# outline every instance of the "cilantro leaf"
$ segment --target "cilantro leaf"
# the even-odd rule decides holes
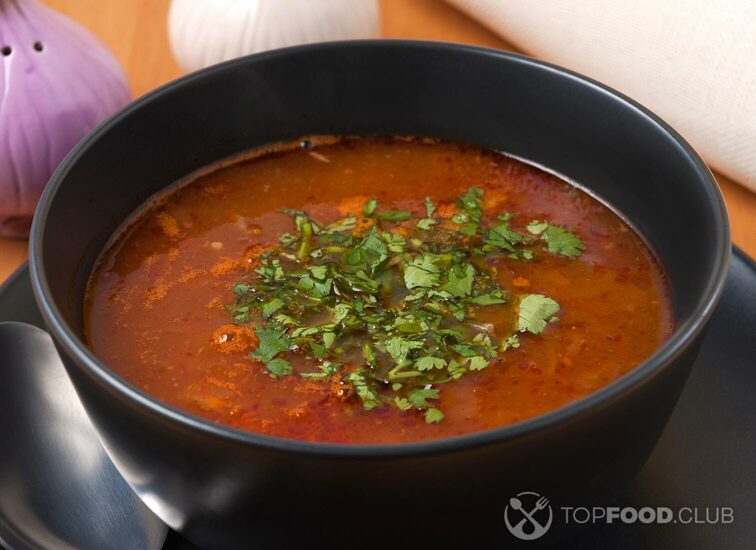
[[[465,194],[459,197],[458,202],[459,207],[470,216],[470,218],[478,222],[482,216],[482,204],[484,192],[482,189],[474,187],[470,187]]]
[[[357,218],[353,216],[349,216],[340,220],[338,220],[326,226],[323,230],[327,232],[344,232],[354,230],[356,225]]]
[[[412,213],[408,211],[394,210],[389,210],[378,213],[379,219],[392,222],[408,220],[412,217]]]
[[[453,359],[449,361],[447,370],[451,378],[455,380],[463,376],[466,371],[464,364]]]
[[[378,200],[375,198],[370,198],[365,204],[363,208],[363,215],[367,217],[372,216],[376,209],[378,205]]]
[[[349,374],[347,378],[352,385],[356,393],[361,400],[365,410],[370,410],[380,405],[380,399],[378,393],[369,381],[364,368]]]
[[[471,303],[482,306],[506,303],[507,299],[507,296],[501,288],[497,288],[488,292],[477,295],[470,300]]]
[[[397,364],[401,364],[406,360],[409,353],[413,350],[422,348],[422,343],[420,342],[409,340],[398,336],[392,338],[385,343],[385,348],[387,352]]]
[[[364,343],[362,350],[363,356],[368,364],[374,367],[377,363],[376,357],[373,349],[369,343]]]
[[[417,222],[417,228],[426,231],[430,230],[432,227],[438,223],[433,217],[436,207],[429,197],[426,197],[424,202],[426,210],[426,217]]]
[[[452,348],[456,353],[463,357],[467,358],[476,356],[480,353],[476,346],[466,343],[452,345]]]
[[[489,228],[487,235],[484,241],[491,246],[504,249],[510,251],[515,251],[515,245],[516,245],[522,242],[527,238],[512,230],[509,227],[509,222],[504,222]]]
[[[275,358],[265,363],[266,367],[270,372],[271,377],[275,378],[276,377],[286,376],[292,373],[293,368],[291,364],[284,359],[280,358]]]
[[[428,218],[432,218],[434,213],[436,209],[436,207],[429,197],[425,197],[424,204],[425,202],[426,212],[426,217]]]
[[[407,397],[410,403],[417,409],[424,409],[432,406],[426,401],[429,399],[438,399],[439,395],[438,390],[431,388],[426,389],[424,388],[418,388],[409,392]]]
[[[402,235],[386,232],[382,233],[382,237],[387,246],[390,251],[396,253],[403,253],[406,246],[406,239]]]
[[[546,222],[541,222],[537,220],[532,220],[527,226],[527,230],[531,233],[535,235],[539,235],[549,227],[549,224]]]
[[[321,281],[326,279],[328,272],[328,266],[309,266],[308,269],[314,278]]]
[[[300,373],[300,377],[315,379],[325,379],[330,377],[334,375],[338,372],[340,365],[335,364],[328,361],[326,361],[316,366],[320,372],[304,372]]]
[[[239,283],[233,286],[233,291],[236,296],[242,296],[254,289],[253,285],[243,283]]]
[[[331,292],[332,282],[331,278],[324,281],[319,281],[308,276],[304,276],[299,281],[299,286],[303,289],[307,291],[310,296],[315,299],[321,299],[327,296]]]
[[[484,358],[485,357],[479,356],[475,356],[470,358],[469,370],[473,371],[485,369],[489,365],[489,361]]]
[[[250,356],[263,362],[267,363],[273,359],[280,352],[286,351],[290,348],[291,342],[289,338],[284,331],[273,327],[256,326],[255,332],[259,340],[258,347]]]
[[[284,306],[284,302],[277,298],[275,298],[265,303],[262,308],[262,313],[265,318],[270,317],[274,313]]]
[[[435,225],[438,223],[435,219],[429,218],[424,218],[419,220],[417,224],[417,228],[423,230],[427,231],[431,229]]]
[[[289,233],[283,233],[279,238],[279,242],[285,247],[289,247],[294,244],[297,240],[298,238],[295,236]]]
[[[511,334],[507,339],[503,341],[500,347],[501,351],[505,351],[511,348],[520,348],[520,343],[519,336],[516,334]]]
[[[443,369],[447,364],[446,360],[438,357],[426,356],[422,357],[415,362],[415,367],[420,371],[426,371],[434,369]]]
[[[573,259],[579,257],[585,248],[585,244],[572,232],[560,226],[549,226],[542,234],[542,238],[547,244],[548,251],[553,254],[565,256]]]
[[[311,350],[315,358],[321,359],[325,358],[327,353],[326,348],[324,345],[317,342],[313,340],[308,342]]]
[[[440,269],[437,264],[438,258],[435,254],[424,254],[413,257],[410,261],[405,264],[404,273],[404,281],[407,289],[422,288],[430,288],[438,285],[440,280]]]
[[[412,408],[412,406],[409,401],[405,398],[398,397],[394,397],[394,402],[399,409],[404,411],[408,410]]]
[[[386,245],[381,238],[376,228],[374,226],[371,230],[358,245],[347,251],[344,255],[344,260],[347,265],[354,270],[361,268],[369,270],[373,270],[388,258],[388,251]]]
[[[424,415],[425,421],[429,424],[441,422],[443,420],[444,416],[443,412],[436,408],[432,407],[427,409]]]
[[[335,340],[336,336],[333,332],[324,332],[321,337],[322,337],[323,343],[323,344],[327,350],[328,349],[332,347]]]
[[[470,262],[465,264],[453,266],[449,272],[447,282],[441,288],[453,296],[461,298],[471,294],[475,270]]]
[[[560,307],[556,301],[547,296],[539,294],[530,294],[525,296],[521,299],[519,307],[518,329],[521,333],[527,331],[536,334],[540,334],[544,329],[549,321],[553,319],[555,314],[559,311]]]
[[[476,234],[478,228],[478,224],[474,222],[469,222],[464,224],[458,229],[459,233],[468,237],[470,237]]]
[[[566,228],[535,220],[527,226],[528,231],[539,236],[547,245],[547,249],[551,254],[565,256],[573,259],[579,257],[585,249],[585,244],[572,232]]]

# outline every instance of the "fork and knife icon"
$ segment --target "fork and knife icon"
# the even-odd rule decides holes
[[[538,538],[544,534],[549,529],[552,519],[551,513],[549,513],[548,521],[544,524],[540,523],[534,516],[534,515],[548,506],[549,502],[546,497],[539,497],[534,506],[529,510],[525,509],[522,502],[518,497],[522,495],[522,493],[516,497],[511,497],[509,501],[510,506],[515,510],[520,512],[525,517],[512,527],[510,527],[510,531],[519,538],[527,540]]]

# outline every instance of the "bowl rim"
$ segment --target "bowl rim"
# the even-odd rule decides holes
[[[130,403],[181,427],[200,432],[204,435],[262,448],[303,455],[356,458],[386,458],[449,453],[502,442],[560,426],[575,418],[589,413],[633,390],[657,376],[687,349],[705,328],[723,291],[728,272],[731,249],[729,224],[725,202],[711,171],[684,138],[654,113],[618,91],[574,71],[523,55],[489,48],[445,42],[414,40],[371,39],[315,43],[277,49],[233,59],[189,74],[163,85],[133,101],[95,128],[69,152],[52,175],[41,197],[35,213],[30,236],[29,263],[33,291],[45,323],[59,346],[88,374]],[[455,53],[488,57],[545,71],[592,88],[598,93],[611,96],[650,121],[674,140],[693,167],[703,178],[705,192],[716,222],[713,229],[717,246],[716,257],[703,292],[688,319],[676,328],[672,336],[632,370],[598,390],[549,412],[513,424],[446,438],[404,443],[348,444],[289,439],[233,428],[203,419],[166,404],[131,384],[111,370],[92,353],[64,320],[52,296],[43,258],[44,236],[48,215],[58,190],[77,161],[100,136],[140,107],[195,81],[257,61],[333,49],[396,48]]]

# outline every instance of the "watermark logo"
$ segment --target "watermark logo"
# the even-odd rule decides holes
[[[505,508],[504,517],[507,528],[514,536],[522,540],[534,540],[543,536],[550,528],[553,518],[553,512],[549,503],[548,499],[534,492],[525,491],[519,493],[514,497],[510,498],[509,505]]]
[[[552,508],[547,498],[535,492],[524,491],[511,498],[503,513],[506,526],[512,535],[521,540],[530,541],[538,539],[546,534],[552,525],[554,514],[558,515],[557,521],[567,524],[636,524],[668,524],[672,523],[691,524],[731,524],[736,521],[733,507],[683,507],[675,509],[662,506],[645,506],[641,507],[627,506],[604,506],[586,507],[564,506]]]

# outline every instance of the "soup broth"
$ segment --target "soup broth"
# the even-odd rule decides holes
[[[455,436],[498,427],[543,414],[598,390],[634,368],[672,334],[673,321],[664,272],[640,237],[616,214],[589,194],[549,173],[499,153],[466,145],[425,138],[312,138],[266,150],[190,178],[151,203],[125,226],[103,253],[90,281],[85,312],[87,343],[100,359],[132,385],[183,411],[231,427],[287,438],[344,443],[401,443]]]

